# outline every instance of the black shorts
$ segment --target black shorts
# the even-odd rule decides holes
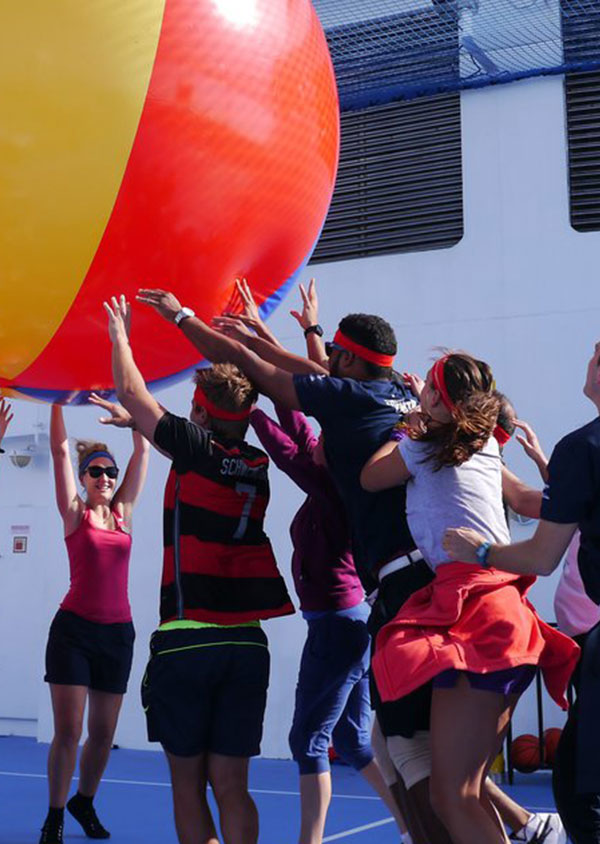
[[[399,735],[409,738],[417,731],[429,730],[432,688],[430,682],[398,700],[384,703],[381,700],[371,671],[371,704],[376,713],[383,735],[387,737]],[[381,628],[395,617],[401,607],[412,594],[428,585],[434,578],[433,572],[425,562],[421,561],[394,572],[383,578],[379,586],[378,594],[372,609],[368,625],[372,638],[372,647],[374,648],[377,634]]]
[[[46,673],[44,678],[47,683],[66,685],[82,685],[94,690],[123,695],[126,691],[132,663],[135,634],[132,622],[104,624],[90,621],[69,611],[59,610],[54,618],[50,628],[46,651]]]
[[[260,627],[240,627],[236,628],[197,628],[156,631],[150,639],[150,658],[142,684],[142,702],[147,720],[148,740],[160,742],[165,750],[176,756],[189,757],[208,752],[237,757],[251,757],[259,754],[269,677],[270,661],[267,638]]]

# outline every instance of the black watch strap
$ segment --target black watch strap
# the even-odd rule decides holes
[[[305,338],[312,333],[316,334],[318,337],[322,337],[324,333],[322,328],[318,323],[313,325],[309,326],[304,330],[304,334]]]

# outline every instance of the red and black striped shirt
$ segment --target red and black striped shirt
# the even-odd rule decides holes
[[[164,555],[160,605],[161,622],[183,619],[222,624],[237,624],[289,614],[295,612],[284,581],[278,570],[271,546],[263,528],[264,517],[269,498],[268,468],[269,459],[263,451],[240,440],[225,440],[183,418],[166,413],[156,426],[154,442],[174,460],[166,485],[164,507]]]

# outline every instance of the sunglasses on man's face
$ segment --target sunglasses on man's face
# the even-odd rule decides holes
[[[345,349],[340,345],[332,341],[325,341],[325,352],[327,357],[331,357],[334,351],[345,351]]]
[[[91,478],[96,479],[100,478],[104,473],[110,479],[117,479],[119,471],[116,466],[96,466],[98,465],[88,467],[87,472]]]

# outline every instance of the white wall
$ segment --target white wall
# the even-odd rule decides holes
[[[322,324],[331,336],[341,315],[357,310],[384,314],[396,328],[399,342],[398,368],[424,372],[436,346],[445,345],[466,348],[492,363],[499,387],[512,398],[520,414],[534,425],[548,451],[563,434],[594,416],[581,393],[585,367],[599,332],[596,268],[600,251],[600,234],[577,234],[569,225],[562,79],[550,78],[462,94],[463,124],[465,237],[453,249],[316,266],[322,305]],[[0,686],[0,719],[39,717],[38,738],[47,741],[52,733],[47,689],[41,681],[46,630],[67,582],[67,566],[47,468],[14,469],[1,457],[0,511],[11,516],[0,520],[0,592],[4,609],[0,615],[0,655],[4,680]],[[128,747],[145,747],[144,723],[137,693],[146,657],[148,636],[156,624],[161,556],[161,501],[167,462],[153,454],[147,488],[137,512],[131,579],[131,597],[138,637],[130,690],[120,722],[117,742]],[[297,617],[267,623],[273,654],[272,677],[263,748],[266,756],[288,756],[287,742],[296,673],[303,632],[303,621]],[[273,472],[273,495],[267,524],[283,571],[289,572],[290,547],[287,530],[301,496],[287,479]],[[26,560],[15,560],[6,550],[13,509],[35,501],[31,516],[31,550]],[[97,429],[94,409],[67,409],[67,426],[73,435],[92,435]],[[295,351],[302,351],[302,341],[285,305],[272,319],[273,328]],[[32,433],[34,422],[47,419],[47,410],[20,403],[11,433]],[[542,615],[551,621],[554,577],[538,581],[531,594]],[[511,467],[531,483],[538,484],[537,472],[513,443],[506,451]],[[190,390],[182,385],[162,392],[159,399],[171,410],[186,414]],[[535,727],[531,695],[520,705],[516,725],[517,733]],[[106,430],[107,439],[124,462],[127,452],[127,434]],[[560,723],[560,713],[551,705],[547,707],[548,723]]]

